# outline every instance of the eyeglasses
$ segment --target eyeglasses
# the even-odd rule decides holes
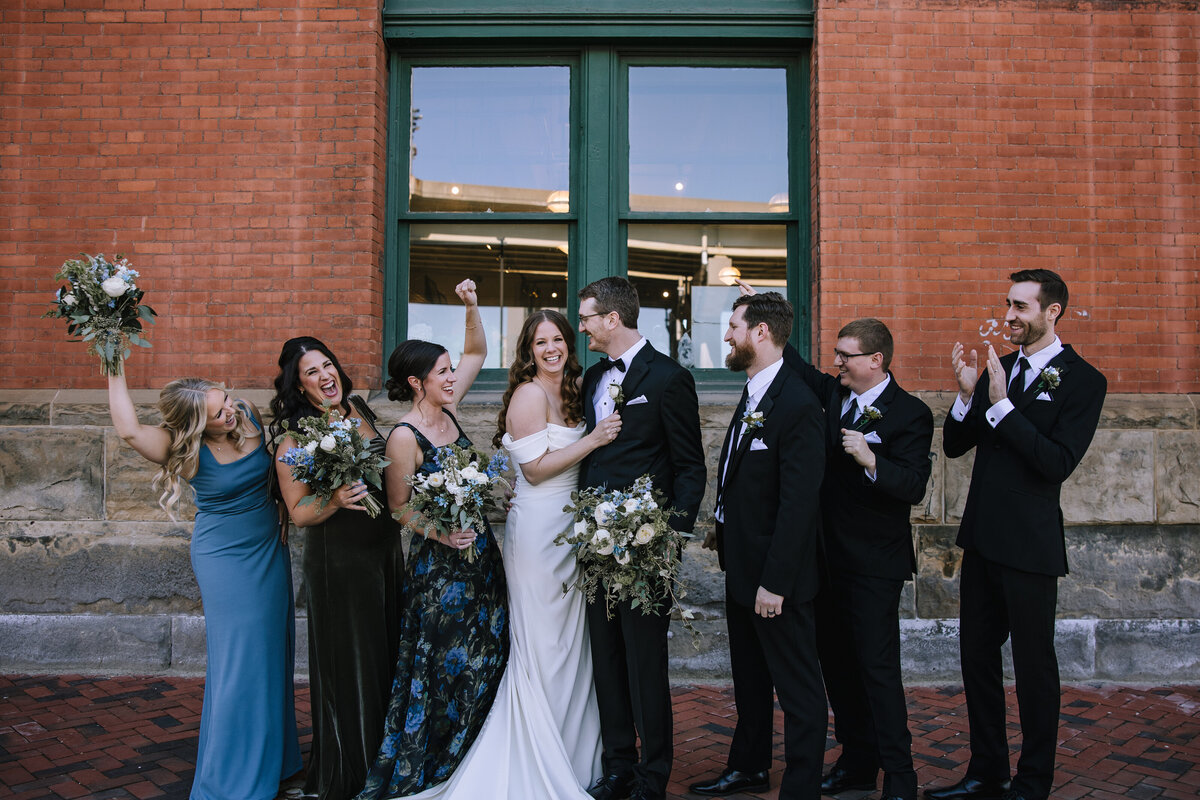
[[[838,360],[839,358],[844,361],[847,361],[853,358],[861,356],[867,356],[874,355],[874,353],[867,353],[863,352],[855,353],[846,353],[835,349],[834,354],[834,361]]]
[[[578,315],[579,322],[582,323],[586,320],[592,317],[602,316],[606,316],[613,312],[599,312],[591,314],[582,314]]]

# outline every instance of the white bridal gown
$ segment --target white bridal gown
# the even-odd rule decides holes
[[[510,657],[494,703],[476,741],[449,780],[413,797],[421,800],[507,798],[514,800],[591,800],[584,790],[601,774],[601,739],[583,597],[575,589],[564,595],[561,587],[575,578],[577,566],[569,547],[554,545],[554,537],[572,524],[572,515],[562,512],[577,485],[578,466],[537,485],[529,484],[519,472],[504,537],[503,558],[507,579],[510,619]],[[549,423],[547,429],[515,441],[507,433],[502,440],[516,464],[527,463],[545,452],[565,448],[583,436],[584,425],[572,428]]]

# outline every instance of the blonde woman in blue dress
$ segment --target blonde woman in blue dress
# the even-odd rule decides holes
[[[174,380],[161,391],[158,407],[164,422],[156,427],[140,423],[123,375],[108,377],[110,414],[116,433],[140,455],[161,467],[154,486],[163,489],[159,504],[173,516],[186,483],[192,487],[197,511],[190,546],[192,566],[200,589],[206,625],[206,671],[197,760],[190,800],[273,800],[282,780],[299,772],[301,763],[293,698],[294,610],[288,549],[281,536],[280,512],[268,489],[268,474],[272,466],[259,413],[248,402],[232,400],[219,383],[197,378]]]

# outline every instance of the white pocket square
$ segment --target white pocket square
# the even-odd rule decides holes
[[[1048,401],[1052,401],[1052,396],[1047,392],[1042,392],[1036,396],[1036,400]]]
[[[648,402],[647,397],[643,394],[626,402],[625,405],[630,405],[643,404]]]
[[[750,447],[750,451],[766,450],[768,449],[767,445],[760,439],[755,438],[751,440]]]
[[[881,439],[877,431],[870,431],[864,435],[865,441],[869,443],[881,443]]]

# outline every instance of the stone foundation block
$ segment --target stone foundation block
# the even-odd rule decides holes
[[[90,674],[154,674],[166,671],[171,667],[171,618],[166,616],[101,615],[76,614],[66,615],[39,615],[0,615],[0,671],[8,673],[84,672]]]

